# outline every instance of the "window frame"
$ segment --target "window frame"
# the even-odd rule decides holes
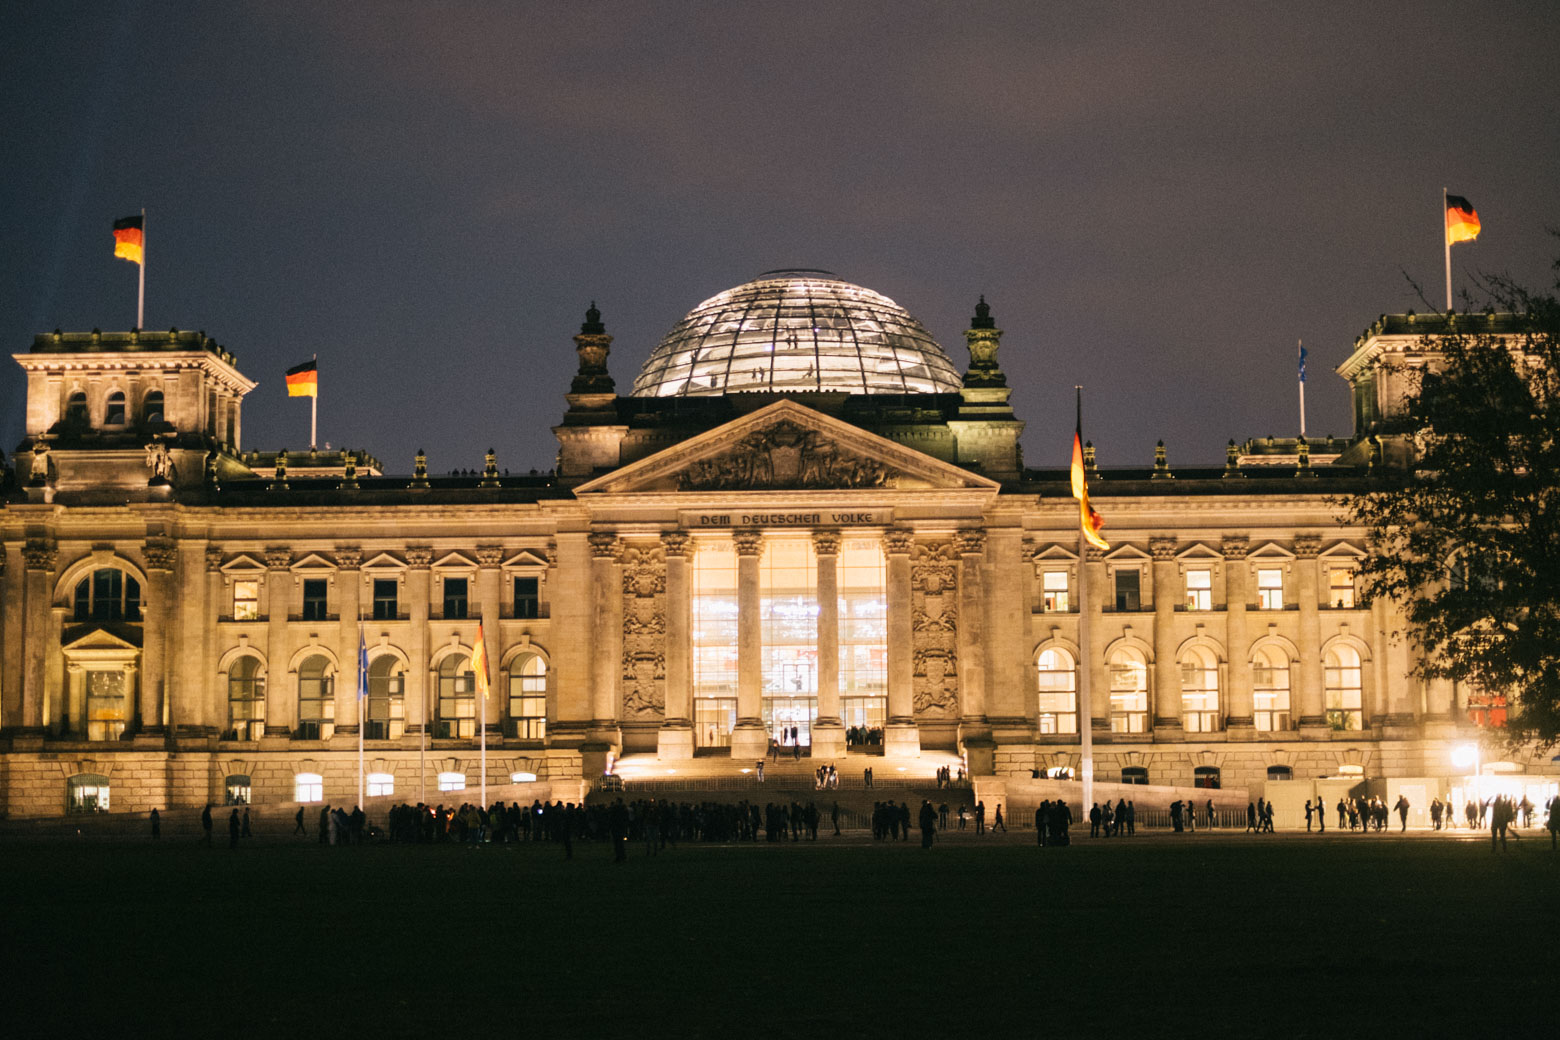
[[[512,601],[511,605],[513,618],[523,620],[537,619],[541,617],[541,590],[542,582],[539,575],[529,574],[514,574],[511,580]],[[521,583],[530,583],[530,591],[528,595],[522,594]]]
[[[1064,648],[1052,646],[1042,649],[1036,657],[1037,705],[1037,732],[1043,735],[1074,734],[1078,732],[1078,684],[1077,663],[1074,655]],[[1045,676],[1066,676],[1066,685],[1047,688]],[[1065,661],[1065,667],[1046,667],[1046,658],[1053,655]],[[1063,699],[1063,706],[1047,708],[1047,697]]]
[[[372,618],[377,621],[392,621],[399,619],[400,601],[400,580],[394,577],[386,578],[376,576],[370,578],[370,594]],[[388,594],[383,594],[388,586]]]
[[[315,773],[303,772],[294,774],[293,792],[294,796],[293,801],[300,804],[320,803],[324,801],[323,790],[323,778],[321,774]]]
[[[1259,610],[1282,611],[1285,605],[1284,592],[1284,575],[1282,567],[1257,567],[1256,572],[1257,604]],[[1277,581],[1276,585],[1263,585],[1264,576],[1276,576]]]
[[[1067,569],[1053,568],[1041,571],[1041,589],[1042,611],[1048,613],[1070,613],[1072,603],[1071,590],[1071,575]],[[1053,579],[1058,581],[1053,585]]]
[[[441,620],[470,620],[470,578],[465,575],[443,575],[440,580],[441,602]],[[451,595],[451,583],[458,583],[461,591],[458,597]],[[451,605],[459,603],[459,611],[451,611]]]
[[[1184,609],[1189,612],[1207,612],[1213,609],[1212,589],[1213,585],[1213,568],[1204,566],[1186,567],[1183,575],[1184,601]],[[1206,585],[1193,585],[1194,576],[1206,581]]]
[[[303,577],[300,582],[301,590],[301,621],[323,621],[330,620],[330,580],[324,577]]]

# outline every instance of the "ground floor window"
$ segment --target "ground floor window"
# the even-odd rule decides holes
[[[315,773],[300,773],[295,775],[294,801],[302,803],[323,801],[323,786],[322,775]]]
[[[801,746],[810,746],[812,725],[817,716],[817,702],[815,697],[776,697],[763,697],[762,716],[766,729],[774,741],[782,747]]]
[[[511,773],[511,783],[531,783],[537,781],[537,776],[534,772],[522,771]]]
[[[1194,787],[1202,788],[1217,789],[1221,787],[1221,775],[1219,767],[1205,766],[1194,767]]]
[[[453,792],[464,791],[466,786],[466,778],[464,773],[458,772],[439,772],[438,777],[438,791],[443,792]]]
[[[82,774],[69,779],[67,786],[67,810],[72,813],[107,813],[110,807],[110,786],[107,777],[95,774]]]
[[[1266,774],[1266,778],[1271,781],[1284,781],[1291,780],[1293,776],[1292,768],[1284,765],[1275,765],[1267,767]]]
[[[847,746],[861,748],[872,748],[881,747],[883,742],[883,732],[887,717],[886,696],[847,696],[841,698],[842,720],[846,730]]]
[[[387,773],[369,773],[366,779],[367,797],[379,797],[390,796],[394,794],[394,775]]]
[[[1128,766],[1121,769],[1121,782],[1125,784],[1142,785],[1147,785],[1149,781],[1148,771],[1146,767]]]
[[[225,805],[248,805],[252,802],[251,776],[242,774],[233,774],[226,777],[225,792]]]
[[[737,713],[737,702],[735,698],[699,698],[694,700],[694,720],[696,744],[700,747],[729,747]]]

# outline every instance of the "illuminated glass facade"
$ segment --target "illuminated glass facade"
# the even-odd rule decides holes
[[[714,396],[743,392],[792,392],[831,391],[860,394],[952,393],[960,391],[961,379],[950,358],[916,319],[888,297],[820,271],[774,271],[706,300],[688,313],[656,347],[633,384],[634,397]]]

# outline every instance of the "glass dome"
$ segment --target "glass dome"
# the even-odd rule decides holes
[[[634,383],[633,396],[712,396],[746,392],[805,392],[828,391],[861,394],[892,394],[957,392],[962,381],[950,358],[915,318],[889,298],[820,270],[778,270],[714,296],[695,307],[656,346]]]

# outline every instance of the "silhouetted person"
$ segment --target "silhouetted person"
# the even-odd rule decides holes
[[[919,823],[922,833],[922,847],[928,849],[932,847],[937,821],[936,813],[928,799],[924,800],[919,813]]]
[[[295,827],[294,834],[302,834],[306,836],[307,833],[305,825],[305,809],[301,804],[295,816]]]
[[[1006,828],[1003,817],[1002,804],[998,803],[996,810],[992,831],[1000,830],[1006,834]]]
[[[978,801],[975,808],[975,828],[976,834],[985,834],[985,809],[983,801]]]
[[[234,808],[231,812],[228,824],[230,839],[230,849],[236,849],[238,846],[239,839],[242,826],[238,809]]]
[[[160,817],[159,810],[154,807],[150,812],[149,818],[151,831],[151,837],[155,840],[160,839]]]
[[[249,808],[245,807],[243,811],[242,817],[241,836],[245,838],[252,837]]]
[[[201,821],[203,832],[203,843],[208,846],[212,845],[213,827],[213,823],[210,803],[206,803],[201,815]]]

